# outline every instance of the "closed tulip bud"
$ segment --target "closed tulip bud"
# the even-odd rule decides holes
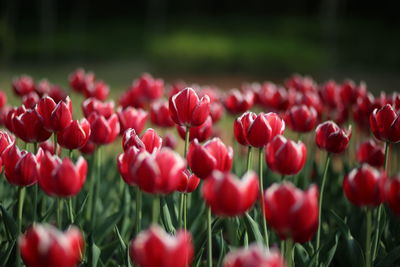
[[[79,149],[80,152],[87,155],[93,154],[97,147],[94,143],[90,141],[90,138],[89,140],[84,146]]]
[[[398,175],[397,175],[388,180],[388,181],[385,188],[385,199],[391,211],[398,216],[400,216],[400,176]]]
[[[211,209],[214,214],[221,216],[233,217],[242,215],[252,207],[257,199],[259,187],[258,180],[258,176],[253,172],[249,172],[240,180],[232,174],[228,173],[223,173],[215,170],[205,181],[202,190],[202,194],[206,203]]]
[[[120,125],[118,120],[118,116],[115,114],[112,115],[107,119],[103,116],[96,113],[93,113],[89,116],[88,120],[90,124],[91,129],[90,140],[94,143],[100,145],[109,144],[113,142],[117,137],[120,131]]]
[[[286,182],[282,184],[274,184],[265,191],[263,200],[265,205],[264,215],[266,216],[267,221],[271,227],[277,234],[281,240],[290,239],[298,243],[303,243],[311,240],[318,226],[318,218],[319,214],[318,209],[318,190],[317,186],[313,185],[307,190],[303,191],[295,187],[293,184]]]
[[[68,96],[65,101],[60,101],[57,105],[52,98],[48,97],[43,97],[39,102],[35,110],[38,115],[44,126],[48,131],[52,131],[56,132],[61,130],[67,127],[72,121],[72,102]]]
[[[322,100],[322,102],[330,108],[334,108],[340,103],[339,96],[339,88],[336,82],[331,80],[327,82],[323,85],[319,91],[319,94]]]
[[[7,132],[3,130],[0,130],[0,156],[7,147],[15,142],[15,140],[13,136]]]
[[[29,109],[22,112],[19,116],[14,115],[12,118],[12,125],[13,131],[15,135],[23,140],[23,141],[32,143],[37,142],[42,142],[46,140],[51,136],[51,132],[45,129],[41,119],[35,110]]]
[[[150,153],[157,152],[162,146],[162,138],[158,135],[154,129],[150,128],[145,131],[141,137],[139,137],[136,133],[134,129],[129,129],[124,133],[122,141],[124,151],[128,150],[129,148],[133,146],[141,150],[145,149],[146,151]]]
[[[132,128],[139,134],[142,132],[146,123],[148,115],[144,110],[140,109],[136,109],[132,107],[128,107],[124,109],[120,108],[117,112],[119,119],[121,129],[120,133],[123,134],[127,129]]]
[[[254,102],[254,94],[251,90],[246,90],[242,92],[236,89],[234,89],[229,92],[224,101],[225,108],[232,114],[239,114],[248,111],[253,106]]]
[[[87,168],[87,162],[83,157],[79,157],[75,165],[73,163],[69,158],[65,158],[62,160],[56,156],[51,155],[49,152],[45,152],[40,160],[39,175],[38,181],[39,185],[44,192],[50,196],[63,197],[69,197],[77,195],[82,188],[86,180]]]
[[[5,149],[2,154],[2,161],[4,165],[4,173],[6,178],[9,183],[14,185],[21,186],[29,186],[35,184],[37,181],[37,168],[36,170],[38,164],[37,157],[33,154],[24,150],[20,151],[16,145],[12,144]]]
[[[168,103],[167,101],[156,101],[158,102],[154,102],[151,106],[150,114],[151,120],[152,123],[157,126],[166,128],[171,127],[175,124],[171,117],[169,110]]]
[[[160,98],[163,94],[164,90],[164,81],[161,79],[154,79],[150,74],[146,73],[144,73],[139,79],[135,81],[132,87],[132,90],[138,91],[139,93],[140,98],[144,101],[148,101],[153,100]]]
[[[192,140],[196,139],[200,142],[207,141],[205,140],[209,139],[212,134],[213,127],[211,115],[209,116],[205,122],[202,125],[194,127],[190,127],[189,132],[189,141],[194,141]],[[184,140],[185,140],[186,130],[184,126],[177,126],[177,129],[180,137]]]
[[[350,173],[345,176],[343,182],[343,189],[346,196],[349,201],[353,204],[357,206],[365,206],[372,207],[380,205],[384,200],[384,188],[386,180],[386,174],[382,171],[380,171],[364,163],[361,167],[353,169]]]
[[[86,73],[85,70],[80,68],[81,69],[78,69],[69,76],[69,84],[72,89],[77,92],[82,93],[86,90],[86,82],[87,80],[94,81],[95,77],[93,73]]]
[[[46,151],[53,155],[55,155],[55,148],[53,142],[49,141],[51,140],[46,140],[46,141],[39,144],[39,147],[44,151],[42,152],[46,152]],[[61,154],[61,150],[59,146],[57,149],[57,155],[59,155]]]
[[[190,266],[193,257],[194,251],[191,234],[188,232],[180,230],[173,236],[168,234],[158,226],[153,225],[149,229],[138,234],[138,235],[135,239],[131,241],[129,252],[131,260],[141,267],[183,267]]]
[[[177,140],[175,136],[176,135],[170,134],[172,133],[168,133],[164,136],[163,141],[163,145],[161,146],[171,148],[173,150],[174,150],[177,144]]]
[[[376,138],[382,141],[395,143],[400,142],[400,115],[396,113],[392,106],[388,104],[379,109],[375,109],[370,116],[370,126],[371,130]]]
[[[316,134],[315,139],[318,147],[327,151],[331,153],[340,153],[344,151],[347,147],[351,136],[351,125],[346,132],[346,130],[340,128],[337,124],[332,121],[326,121],[326,122],[319,124],[316,129]]]
[[[83,92],[86,98],[90,98],[92,97],[102,101],[106,100],[109,94],[110,89],[109,88],[107,84],[103,81],[98,81],[89,83],[88,84],[86,80],[86,86],[82,87],[84,88]]]
[[[295,99],[295,90],[287,90],[283,87],[277,86],[274,84],[269,82],[265,82],[261,87],[258,93],[258,99],[260,104],[265,108],[270,110],[283,111],[287,109],[291,105]]]
[[[130,171],[130,167],[134,165],[136,163],[137,157],[143,149],[140,149],[135,146],[132,146],[128,148],[122,153],[117,157],[117,164],[118,170],[121,176],[125,182],[129,185],[136,185],[135,182],[135,177],[132,176]]]
[[[264,248],[257,244],[258,245],[252,245],[248,248],[241,249],[234,251],[228,253],[224,258],[223,267],[286,267],[285,262],[282,256],[278,251],[273,249],[267,252]]]
[[[192,193],[198,186],[200,182],[200,179],[194,174],[189,172],[189,170],[185,169],[180,174],[180,183],[177,190],[180,192],[185,193]]]
[[[242,145],[246,146],[250,145],[247,140],[247,135],[250,127],[254,121],[257,117],[256,113],[251,112],[247,112],[243,114],[238,118],[234,120],[234,134],[236,141]]]
[[[188,163],[191,169],[198,177],[202,179],[206,179],[214,170],[219,170],[223,172],[231,171],[233,156],[233,151],[232,147],[228,147],[218,138],[213,138],[205,143],[204,145],[199,144],[196,139],[190,144],[188,154]]]
[[[316,111],[313,107],[308,107],[305,105],[299,105],[295,106],[292,106],[287,112],[285,117],[285,121],[290,129],[291,129],[296,132],[305,133],[310,131],[314,129],[317,123],[318,117],[318,115]]]
[[[384,148],[376,143],[374,140],[368,140],[359,145],[356,156],[357,156],[357,160],[361,163],[367,163],[370,165],[378,168],[383,166],[384,162]]]
[[[7,96],[5,92],[1,90],[0,91],[0,108],[3,108],[7,103]]]
[[[78,266],[82,258],[84,247],[84,239],[82,234],[76,227],[71,227],[63,233],[53,226],[49,225],[42,225],[34,224],[19,238],[19,251],[24,262],[27,267],[52,267],[56,266],[69,267],[73,267]]]
[[[89,122],[84,118],[80,120],[82,121],[75,120],[68,126],[62,130],[57,133],[57,140],[60,145],[65,148],[69,150],[82,148],[88,141],[90,136],[91,131]]]
[[[22,102],[25,107],[25,108],[29,109],[33,109],[40,100],[40,99],[37,93],[35,92],[30,92],[30,93],[23,96],[22,98]]]
[[[5,114],[4,120],[4,124],[9,131],[13,133],[14,133],[14,117],[16,117],[26,112],[27,109],[23,105],[19,107],[10,107],[12,108],[8,109],[7,114]]]
[[[21,75],[23,76],[18,77],[13,80],[12,85],[14,91],[18,96],[22,96],[28,94],[33,91],[35,90],[34,79],[33,81],[32,77],[25,75]]]
[[[340,87],[339,93],[342,104],[347,105],[345,106],[351,105],[355,103],[357,99],[357,87],[354,82],[350,80],[347,80],[343,82],[343,83]]]
[[[195,91],[191,88],[186,88],[169,98],[169,108],[172,120],[177,124],[188,127],[199,126],[203,124],[208,117],[210,112],[210,98],[206,95],[200,99]]]
[[[104,116],[106,119],[110,117],[114,114],[114,107],[115,105],[113,101],[102,102],[94,98],[87,98],[82,104],[82,109],[85,117],[87,118],[93,113],[95,113]]]
[[[300,172],[300,171],[304,166],[307,156],[307,150],[305,145],[300,141],[296,142],[286,139],[283,135],[278,135],[267,145],[266,149],[265,158],[268,165],[272,170],[279,173],[283,175],[294,175]]]

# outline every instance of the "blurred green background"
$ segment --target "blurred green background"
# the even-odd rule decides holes
[[[357,81],[364,79],[372,90],[397,91],[400,78],[400,25],[396,8],[388,1],[314,0],[252,1],[220,1],[206,0],[184,1],[164,1],[160,0],[136,1],[73,0],[69,1],[37,0],[28,1],[18,0],[0,0],[0,87],[8,90],[12,77],[24,73],[30,74],[39,79],[45,77],[56,83],[66,85],[67,75],[76,68],[81,66],[94,71],[114,89],[126,89],[131,81],[143,72],[149,72],[170,82],[179,79],[204,84],[213,84],[226,88],[239,86],[242,81],[265,80],[281,81],[293,73],[308,74],[321,81],[331,78],[337,79],[352,78]]]

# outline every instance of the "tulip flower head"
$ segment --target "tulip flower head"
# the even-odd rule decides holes
[[[90,126],[89,122],[84,118],[79,121],[77,120],[72,121],[72,123],[61,131],[57,132],[57,138],[58,144],[67,149],[77,149],[81,148],[86,145],[89,139],[91,133]]]
[[[177,190],[182,193],[192,193],[198,186],[200,182],[200,178],[198,178],[195,174],[188,172],[190,171],[186,169],[182,171],[180,175],[181,179],[180,178],[180,183]]]
[[[391,211],[398,216],[400,216],[400,175],[397,175],[388,180],[388,181],[385,188],[385,199]]]
[[[142,132],[146,123],[148,115],[144,110],[140,109],[136,109],[132,107],[128,107],[124,109],[120,108],[117,112],[119,119],[121,129],[120,133],[123,134],[127,129],[132,128],[139,134]]]
[[[17,110],[13,115],[11,115],[12,120],[11,125],[12,130],[15,135],[23,140],[23,141],[32,143],[37,142],[42,142],[46,140],[51,136],[51,132],[45,129],[44,125],[38,114],[35,110],[30,109],[26,109],[23,107]],[[22,112],[18,115],[19,110]]]
[[[166,128],[174,126],[175,124],[171,117],[169,110],[168,102],[166,101],[156,101],[158,102],[154,102],[151,106],[150,113],[151,122],[155,125],[159,126],[160,127]]]
[[[391,105],[387,104],[379,109],[375,109],[370,116],[370,127],[372,132],[376,138],[382,141],[395,143],[400,142],[400,116],[394,109]]]
[[[199,126],[194,127],[190,127],[189,132],[189,141],[194,141],[192,140],[196,139],[200,142],[207,141],[205,140],[209,139],[212,134],[213,127],[213,122],[211,116],[209,116],[203,124]],[[184,140],[185,140],[186,130],[184,126],[178,126],[177,124],[177,129],[180,137]]]
[[[271,251],[267,252],[264,248],[257,244],[258,245],[252,245],[248,248],[240,249],[229,253],[224,257],[223,267],[286,267],[285,262],[281,254],[277,250],[273,249]]]
[[[118,116],[115,114],[111,115],[108,119],[102,115],[94,112],[89,116],[88,120],[90,124],[91,132],[90,138],[92,142],[98,145],[110,144],[116,139],[120,131],[120,125],[118,120]]]
[[[239,114],[247,111],[253,106],[254,102],[254,94],[251,90],[246,90],[242,92],[236,89],[232,89],[228,94],[225,99],[224,103],[227,110],[232,114]]]
[[[87,98],[82,104],[82,110],[85,117],[88,118],[92,113],[96,113],[103,116],[107,119],[113,115],[114,113],[114,107],[115,105],[113,101],[102,102],[94,98]]]
[[[124,151],[128,150],[130,147],[134,146],[140,150],[140,149],[144,149],[148,152],[150,153],[157,152],[162,146],[163,141],[162,139],[153,128],[149,128],[145,131],[141,137],[139,137],[136,133],[134,129],[130,128],[130,129],[126,130],[123,136],[122,143]]]
[[[292,106],[287,112],[285,117],[285,121],[288,125],[289,128],[296,132],[303,133],[308,132],[315,128],[317,121],[317,117],[318,115],[314,107],[308,107],[305,105],[295,105],[297,106]]]
[[[361,163],[366,163],[374,167],[383,167],[384,163],[384,148],[373,140],[368,140],[359,145],[356,156],[357,156],[357,160]]]
[[[15,78],[12,83],[12,87],[14,91],[18,96],[22,96],[28,94],[33,91],[35,90],[35,86],[34,81],[31,76],[23,75],[22,76]]]
[[[347,147],[351,136],[351,125],[346,132],[346,130],[340,128],[337,124],[332,121],[326,121],[326,122],[319,124],[316,129],[316,134],[315,139],[318,147],[327,151],[331,153],[340,153],[344,151]]]
[[[56,104],[54,100],[47,96],[40,100],[35,109],[37,113],[45,128],[49,131],[57,132],[65,128],[71,124],[72,120],[72,102],[68,96],[65,101],[61,101]]]

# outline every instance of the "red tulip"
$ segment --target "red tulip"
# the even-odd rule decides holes
[[[69,197],[77,195],[80,191],[85,183],[87,171],[87,162],[83,157],[79,157],[75,165],[73,163],[69,158],[65,158],[62,160],[56,156],[51,155],[49,152],[45,152],[41,158],[40,163],[38,181],[39,185],[44,192],[50,196],[63,197]]]
[[[82,104],[82,109],[85,117],[88,118],[91,114],[92,113],[96,113],[103,116],[107,119],[113,115],[114,113],[114,102],[112,101],[103,102],[98,100],[94,98],[87,98]]]
[[[77,92],[84,93],[87,89],[88,85],[89,85],[95,81],[95,77],[94,73],[88,72],[87,74],[84,69],[77,69],[76,71],[69,76],[69,82],[70,86],[73,90]]]
[[[382,171],[380,171],[364,163],[361,167],[353,169],[350,173],[345,176],[343,182],[343,189],[346,196],[348,200],[352,203],[357,206],[377,206],[381,204],[384,200],[384,188],[386,180],[386,174]]]
[[[396,113],[392,106],[387,103],[385,106],[379,109],[375,109],[370,116],[370,124],[371,130],[376,138],[383,141],[387,142],[391,142],[395,143],[400,142],[400,115]]]
[[[312,107],[308,107],[305,105],[295,105],[297,106],[292,106],[287,112],[285,117],[285,121],[288,125],[289,128],[296,132],[298,132],[303,133],[308,132],[315,128],[317,121],[317,117],[318,115],[315,109],[311,106]]]
[[[1,90],[0,91],[0,108],[3,108],[7,103],[7,96],[5,92]]]
[[[374,140],[368,140],[359,145],[359,146],[357,150],[357,160],[361,163],[367,163],[370,165],[378,168],[383,166],[384,162],[384,148],[376,143]]]
[[[133,240],[131,242],[129,253],[132,260],[141,267],[183,267],[190,266],[194,253],[191,234],[185,231],[178,231],[175,236],[169,235],[161,228],[159,226],[153,225],[147,230],[142,232]]]
[[[140,92],[140,96],[147,101],[148,100],[154,100],[159,98],[163,95],[164,89],[164,84],[163,80],[159,79],[154,79],[150,74],[144,73],[138,80],[134,82],[133,86],[134,90],[136,90]]]
[[[15,142],[15,140],[13,136],[7,132],[3,130],[0,130],[0,156],[7,147]]]
[[[169,98],[169,108],[172,120],[177,124],[188,127],[199,126],[203,124],[209,115],[210,110],[209,103],[210,105],[210,100],[208,96],[203,96],[200,100],[196,92],[191,88],[186,88]]]
[[[394,177],[388,180],[388,181],[385,188],[385,198],[386,202],[393,213],[397,215],[400,215],[400,176],[398,175]]]
[[[172,148],[170,149],[174,150],[177,144],[177,140],[175,136],[176,135],[170,134],[172,133],[168,133],[164,136],[163,141],[163,142],[162,146],[165,147]]]
[[[242,215],[252,207],[257,199],[259,187],[258,180],[258,176],[253,172],[248,172],[240,181],[235,175],[228,173],[223,173],[215,170],[205,181],[202,190],[203,197],[206,203],[211,209],[213,213],[219,216],[224,216],[233,217]]]
[[[37,93],[35,92],[30,92],[30,93],[23,96],[22,98],[22,102],[25,107],[25,108],[30,109],[34,109],[36,105],[40,100],[40,99]]]
[[[340,101],[339,98],[339,88],[335,81],[330,80],[323,85],[319,91],[320,96],[322,100],[322,102],[330,108],[336,108]]]
[[[290,183],[286,182],[282,184],[274,184],[265,191],[263,200],[265,204],[265,208],[264,213],[268,222],[272,228],[282,240],[290,238],[295,242],[302,243],[311,240],[318,226],[318,218],[319,214],[318,209],[318,190],[317,186],[313,185],[306,191],[302,191]]]
[[[185,169],[180,174],[180,183],[177,190],[180,192],[185,193],[192,193],[198,186],[200,182],[200,179],[194,174],[189,172],[189,170]]]
[[[175,124],[170,115],[168,104],[168,102],[164,101],[157,101],[159,102],[154,102],[151,106],[150,116],[153,124],[160,127],[171,127]]]
[[[57,105],[52,98],[48,97],[43,97],[39,102],[35,109],[38,115],[44,126],[48,131],[52,131],[56,132],[61,130],[65,128],[71,124],[72,120],[72,103],[69,97],[67,97],[66,101],[60,101]]]
[[[344,129],[339,128],[337,124],[332,121],[326,121],[326,122],[319,124],[316,130],[316,134],[315,139],[317,144],[319,148],[324,149],[331,153],[340,153],[344,151],[347,147],[351,136],[351,125],[346,132]]]
[[[300,141],[296,142],[286,139],[283,135],[278,135],[267,145],[266,149],[265,158],[268,165],[272,170],[279,173],[283,175],[294,175],[300,172],[300,171],[304,166],[307,156],[307,150],[305,145]]]
[[[357,125],[360,128],[369,132],[370,128],[370,124],[369,121],[370,115],[374,109],[374,96],[370,93],[357,99],[356,105],[353,106],[352,111],[353,119]]]
[[[190,144],[188,154],[188,163],[191,169],[199,178],[204,179],[208,177],[215,170],[219,170],[225,172],[230,171],[232,165],[233,155],[233,151],[232,147],[228,147],[218,138],[213,138],[205,143],[204,145],[200,145],[196,139]]]
[[[57,103],[61,101],[65,101],[67,97],[67,95],[63,89],[60,86],[56,85],[52,85],[48,80],[44,79],[39,82],[39,83],[35,85],[35,90],[39,97],[49,96],[51,98]]]
[[[87,155],[92,154],[93,154],[97,147],[94,143],[90,141],[90,138],[89,140],[84,146],[79,149],[80,152]]]
[[[14,144],[8,146],[3,152],[1,156],[4,167],[4,173],[6,178],[9,183],[14,185],[21,186],[29,186],[35,184],[37,181],[37,170],[36,170],[38,163],[37,159],[41,152],[38,152],[37,156],[31,153],[24,150],[20,151],[17,146]]]
[[[294,95],[294,91],[289,91],[282,87],[276,85],[270,82],[265,82],[261,87],[258,93],[258,100],[261,105],[266,108],[274,110],[281,111],[285,110],[293,103],[295,94]]]
[[[88,121],[89,121],[91,130],[90,139],[94,143],[100,145],[112,143],[117,137],[120,131],[120,125],[118,120],[118,116],[115,114],[112,115],[107,119],[103,116],[94,112],[89,116]]]
[[[315,92],[317,89],[317,85],[316,83],[311,77],[307,76],[301,76],[297,74],[295,74],[287,80],[285,84],[287,88],[292,88],[298,91],[303,93],[310,92]]]
[[[180,183],[180,176],[185,167],[185,161],[175,152],[167,148],[163,148],[158,152],[150,155],[146,150],[138,153],[136,148],[132,148],[118,157],[118,164],[120,172],[125,181],[130,185],[137,185],[142,190],[148,193],[157,194],[168,194],[176,191]]]
[[[101,101],[103,101],[107,99],[110,90],[107,84],[103,81],[99,81],[87,82],[86,80],[83,92],[86,98],[92,98],[92,97]]]
[[[267,252],[264,248],[257,244],[258,245],[252,245],[248,248],[241,249],[234,251],[228,253],[224,258],[223,267],[285,267],[285,261],[281,255],[278,251],[273,249]]]
[[[232,114],[237,114],[245,112],[249,110],[253,106],[254,102],[254,94],[252,91],[248,90],[242,92],[236,89],[232,89],[234,90],[230,90],[224,101],[224,104],[227,110]]]
[[[13,133],[14,133],[14,118],[26,112],[27,109],[23,105],[19,107],[12,107],[8,109],[7,114],[5,114],[4,120],[4,124],[9,131]]]
[[[355,103],[357,99],[357,87],[354,82],[350,80],[347,80],[343,82],[343,83],[340,87],[339,95],[343,105],[349,106]]]
[[[212,125],[213,127],[211,115],[209,116],[205,122],[202,125],[194,127],[190,127],[189,132],[189,141],[194,141],[192,140],[196,139],[200,142],[207,141],[205,140],[209,139],[212,134]],[[185,140],[186,130],[184,126],[181,126],[177,125],[177,129],[180,136],[183,140]]]
[[[67,149],[78,149],[84,146],[88,141],[91,133],[90,128],[90,124],[84,117],[81,121],[75,120],[68,126],[64,129],[58,132],[57,133],[57,138],[58,144]]]
[[[51,136],[51,132],[50,132],[45,129],[41,119],[36,111],[31,109],[25,110],[23,107],[21,115],[16,116],[18,110],[12,118],[12,126],[14,134],[21,139],[26,142],[32,142],[30,143],[38,142],[42,142],[46,140]]]
[[[53,142],[49,141],[51,140],[46,140],[46,141],[39,144],[39,147],[44,151],[42,152],[46,152],[46,151],[53,155],[55,154],[55,148]],[[59,146],[57,149],[57,155],[59,155],[61,154],[61,150]]]
[[[132,128],[139,134],[142,132],[146,123],[148,115],[144,110],[140,109],[136,109],[132,107],[128,107],[124,109],[120,108],[117,112],[119,119],[121,129],[120,133],[123,134],[127,129]]]
[[[140,138],[136,133],[134,129],[129,129],[124,133],[122,141],[124,151],[128,150],[130,147],[134,146],[140,150],[144,149],[148,152],[150,153],[157,152],[162,146],[162,138],[158,135],[154,129],[150,128],[145,131],[145,132]]]
[[[70,227],[67,231],[63,232],[60,231],[53,226],[49,225],[42,225],[34,224],[19,239],[19,248],[22,259],[27,267],[52,267],[56,266],[61,267],[73,267],[78,266],[82,258],[85,242],[82,234],[76,227]]]
[[[12,85],[14,91],[18,96],[22,96],[27,94],[35,90],[34,80],[29,76],[25,75],[21,75],[23,76],[18,77],[13,80]]]
[[[251,145],[247,142],[247,135],[250,127],[254,121],[257,117],[256,113],[251,112],[247,112],[243,114],[238,118],[234,120],[234,134],[236,141],[242,145],[247,146]]]

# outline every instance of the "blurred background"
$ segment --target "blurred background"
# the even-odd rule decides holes
[[[371,90],[397,91],[400,80],[400,23],[398,11],[390,1],[307,0],[258,1],[252,0],[242,1],[188,0],[167,1],[159,0],[137,1],[74,0],[66,1],[42,0],[0,0],[0,88],[9,90],[12,77],[24,73],[32,75],[35,79],[46,78],[55,83],[67,86],[67,75],[80,66],[95,71],[98,77],[105,80],[113,91],[125,89],[143,72],[149,72],[170,82],[181,79],[190,83],[213,84],[224,88],[239,87],[243,81],[262,81],[269,80],[280,82],[293,73],[308,74],[320,82],[330,78],[341,80],[351,78],[356,81],[365,80]]]

